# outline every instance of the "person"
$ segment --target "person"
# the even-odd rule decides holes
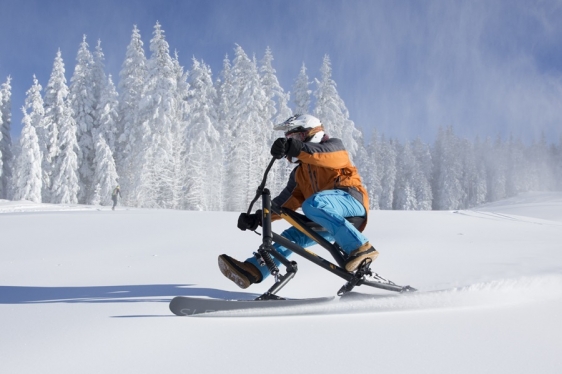
[[[277,213],[282,206],[295,211],[300,207],[305,216],[327,230],[318,233],[330,241],[336,241],[348,256],[345,265],[347,271],[354,272],[364,260],[374,261],[379,254],[362,233],[367,222],[368,196],[357,170],[352,164],[341,140],[327,136],[319,119],[311,115],[298,115],[291,117],[273,129],[285,131],[285,137],[276,139],[271,148],[271,156],[280,159],[284,157],[297,164],[290,175],[288,183],[282,192],[272,200],[272,210]],[[259,266],[258,260],[253,256],[241,262],[223,253],[218,257],[219,268],[223,275],[235,283],[241,288],[247,288],[252,284],[259,283],[270,274],[266,266]],[[280,235],[305,248],[317,243],[293,226]],[[239,216],[238,228],[242,230],[255,230],[261,222],[261,214],[249,214],[243,213]],[[356,216],[366,217],[359,230],[344,218]],[[274,247],[283,257],[287,257],[293,252],[275,242]],[[281,218],[276,214],[272,214],[272,221]],[[276,266],[281,265],[275,258]]]
[[[120,188],[120,187],[118,184],[114,189],[112,193],[112,197],[113,203],[112,210],[115,210],[116,204],[117,206],[118,197],[121,197]]]

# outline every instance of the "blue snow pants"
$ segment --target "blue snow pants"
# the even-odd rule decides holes
[[[302,203],[302,212],[311,220],[325,228],[327,231],[318,232],[322,237],[331,242],[335,241],[340,245],[344,252],[348,254],[366,243],[368,239],[350,223],[344,217],[365,216],[366,212],[364,206],[356,199],[346,192],[341,190],[326,190],[317,193],[311,196]],[[317,243],[306,235],[294,227],[290,227],[280,235],[284,237],[304,248],[311,246]],[[250,257],[246,261],[255,265],[261,272],[264,279],[270,274],[266,266],[260,266],[255,257]],[[292,251],[274,242],[275,249],[287,259],[292,253]],[[280,262],[274,259],[277,266],[280,266]]]

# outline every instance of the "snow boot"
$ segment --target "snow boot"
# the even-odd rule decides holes
[[[357,249],[351,252],[349,257],[345,265],[345,269],[349,272],[354,272],[360,265],[363,261],[367,259],[367,260],[374,261],[377,257],[379,253],[376,249],[367,242],[363,245]]]
[[[223,275],[235,283],[242,289],[248,288],[251,284],[260,283],[262,279],[262,275],[258,268],[249,262],[241,262],[225,254],[223,254],[218,257],[218,265]]]

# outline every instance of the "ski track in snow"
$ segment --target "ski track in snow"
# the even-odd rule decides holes
[[[463,308],[494,308],[562,299],[562,274],[550,274],[540,276],[498,280],[445,290],[425,291],[421,290],[413,293],[384,295],[374,295],[354,293],[327,303],[302,306],[275,308],[264,310],[257,309],[210,313],[200,315],[196,317],[248,317],[326,315],[357,313],[385,313],[431,311],[440,311]]]
[[[472,217],[479,218],[495,220],[501,220],[517,222],[534,224],[539,225],[545,225],[562,226],[562,223],[557,222],[555,221],[547,220],[531,217],[512,215],[507,214],[503,213],[469,210],[457,210],[452,213]]]

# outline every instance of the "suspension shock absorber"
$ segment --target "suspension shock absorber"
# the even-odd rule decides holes
[[[258,261],[261,267],[262,266],[267,266],[268,270],[269,270],[270,274],[276,277],[279,273],[279,269],[278,268],[274,262],[272,257],[270,253],[262,248],[260,247],[261,248],[257,251],[259,252],[254,252],[254,255]]]
[[[272,275],[276,277],[279,273],[279,269],[278,268],[274,262],[272,257],[269,252],[265,251],[264,261],[265,261],[267,267],[271,274]]]

